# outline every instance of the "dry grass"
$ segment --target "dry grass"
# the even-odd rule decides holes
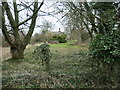
[[[112,85],[108,83],[108,86],[104,85],[99,85],[97,74],[93,73],[92,69],[96,69],[96,67],[93,68],[91,63],[92,63],[87,53],[88,51],[88,47],[86,46],[79,46],[81,47],[75,46],[70,46],[69,43],[66,43],[62,44],[52,44],[50,48],[51,49],[52,57],[49,68],[48,68],[44,65],[42,65],[41,60],[37,58],[36,60],[35,56],[36,57],[33,52],[37,46],[41,44],[32,45],[28,45],[25,51],[25,57],[24,59],[16,60],[11,59],[4,61],[3,60],[2,73],[2,83],[4,88],[95,88],[108,87]]]
[[[10,47],[0,47],[0,56],[1,54],[0,58],[1,56],[1,61],[7,60],[7,59],[11,58],[10,49]],[[29,43],[29,46],[28,44],[26,48],[29,48],[34,47],[39,45],[41,44],[37,44],[31,45]]]
[[[11,58],[10,49],[10,47],[6,47],[2,48],[2,51],[0,52],[2,56],[2,60],[6,60],[10,58]]]
[[[87,62],[86,55],[83,55],[78,52],[80,52],[84,53],[84,51],[86,51],[85,47],[78,47],[70,46],[65,44],[58,46],[60,45],[52,45],[51,49],[50,47],[52,54],[52,59],[50,63],[50,66],[49,71],[45,71],[49,69],[44,65],[43,67],[41,63],[39,63],[37,62],[39,61],[41,62],[41,60],[35,59],[36,58],[32,56],[32,53],[38,44],[34,45],[28,45],[26,50],[25,51],[25,59],[13,61],[12,60],[8,60],[3,62],[3,83],[3,87],[11,87],[16,88],[20,87],[25,88],[25,87],[34,88],[38,87],[39,88],[58,88],[56,87],[63,88],[71,88],[82,87],[86,87],[83,81],[82,80],[82,76],[84,76],[86,72],[90,72],[90,68],[87,68],[88,66],[86,62]]]

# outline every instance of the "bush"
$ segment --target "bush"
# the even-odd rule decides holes
[[[58,37],[59,44],[60,43],[66,43],[67,42],[66,37],[66,35],[64,34]]]
[[[100,60],[102,60],[102,62],[109,63],[115,62],[119,62],[120,58],[120,31],[117,31],[113,30],[112,32],[108,33],[104,34],[106,35],[100,35],[102,34],[97,35],[95,39],[94,39],[90,45],[90,53],[92,56],[92,58]]]
[[[96,81],[95,82],[96,84],[101,86],[102,87],[111,87],[113,86],[118,87],[119,77],[120,77],[119,74],[119,69],[120,65],[119,67],[120,57],[120,31],[113,31],[109,33],[104,34],[106,35],[100,35],[102,34],[97,35],[95,39],[91,42],[90,47],[90,53],[92,57],[92,59],[89,58],[89,60],[93,60],[91,62],[93,75],[94,76],[96,77]]]
[[[45,43],[41,45],[36,48],[33,54],[35,54],[35,57],[39,59],[39,57],[42,61],[42,65],[44,61],[47,65],[48,64],[51,58],[51,53],[49,47],[50,47],[49,44]]]
[[[57,36],[58,35],[53,36],[51,40],[56,40],[60,42],[58,43],[66,43],[67,42],[66,37],[67,37],[64,33],[63,35]]]

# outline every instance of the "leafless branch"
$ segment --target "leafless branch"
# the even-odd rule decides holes
[[[33,15],[29,17],[29,18],[18,24],[18,27],[28,21],[33,18],[34,15],[36,15],[39,10],[43,4],[45,2],[42,2],[38,8],[35,12],[36,13],[33,13]]]

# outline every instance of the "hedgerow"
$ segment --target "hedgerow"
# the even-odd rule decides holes
[[[101,34],[97,35],[95,39],[91,42],[90,47],[90,54],[91,54],[93,59],[97,60],[101,60],[101,62],[110,63],[119,62],[120,60],[120,31],[113,30],[112,32],[108,33],[107,33],[104,35]]]

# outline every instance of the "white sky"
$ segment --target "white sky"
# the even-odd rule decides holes
[[[42,23],[45,19],[46,20],[52,23],[52,25],[54,25],[50,31],[58,31],[60,27],[62,32],[64,31],[63,25],[57,20],[59,19],[63,16],[59,15],[55,15],[55,17],[48,15],[44,15],[46,16],[38,16],[37,18],[36,25],[42,25]],[[50,12],[54,11],[55,8],[53,7],[49,7],[54,3],[56,2],[54,2],[49,0],[45,0],[44,4],[43,5],[40,10],[44,11],[45,12]],[[39,33],[41,30],[41,28],[35,28],[33,34],[34,36],[35,33]],[[26,19],[26,16],[24,12],[23,12],[18,15],[21,17],[25,17]],[[35,0],[24,0],[22,1],[26,1],[31,2]],[[6,0],[8,1],[12,3],[12,0]],[[25,29],[25,31],[28,31],[28,29]],[[11,9],[12,13],[15,13],[12,11]],[[7,17],[8,16],[4,17],[7,18]],[[41,0],[37,0],[39,1]],[[0,31],[1,33],[1,29]],[[13,16],[14,18],[14,15]],[[55,18],[56,17],[58,18]]]
[[[54,15],[58,18],[56,18],[52,16],[42,16],[37,18],[37,22],[35,23],[38,25],[42,25],[42,23],[45,19],[46,20],[50,22],[54,25],[52,29],[50,30],[53,31],[58,31],[60,27],[62,32],[63,30],[64,32],[64,26],[59,22],[57,22],[58,20],[59,19],[63,16],[60,15]],[[50,6],[54,3],[56,2],[54,1],[61,1],[65,2],[66,1],[71,1],[69,0],[45,0],[44,4],[43,5],[40,10],[47,12],[50,12],[54,10],[54,7],[49,8],[49,6]],[[35,28],[34,32],[33,33],[33,34],[38,33],[40,32],[41,28]],[[20,0],[22,1],[26,1],[31,2],[35,0]],[[84,1],[86,0],[70,0],[73,1]],[[99,0],[100,1],[107,1],[105,0]],[[108,1],[115,1],[113,0],[107,0]],[[23,15],[19,15],[23,17],[24,14],[21,14]],[[93,1],[99,1],[97,0],[92,0]],[[43,0],[38,0],[40,2]],[[11,0],[6,0],[9,1],[13,1]],[[91,1],[91,0],[87,0],[87,1]]]
[[[37,18],[37,22],[36,22],[37,25],[39,23],[39,25],[42,25],[43,20],[46,20],[52,23],[54,25],[50,31],[58,31],[60,27],[61,28],[61,31],[64,31],[64,28],[63,25],[57,20],[60,19],[62,17],[61,15],[55,15],[55,17],[50,15],[49,16],[42,16]],[[50,7],[51,5],[55,3],[51,1],[52,2],[48,1],[44,3],[40,10],[45,11],[45,12],[51,12],[54,11],[55,8],[54,7]],[[39,28],[34,30],[34,33],[39,32],[40,29]],[[49,7],[50,7],[50,8]],[[57,17],[57,18],[56,17]]]

